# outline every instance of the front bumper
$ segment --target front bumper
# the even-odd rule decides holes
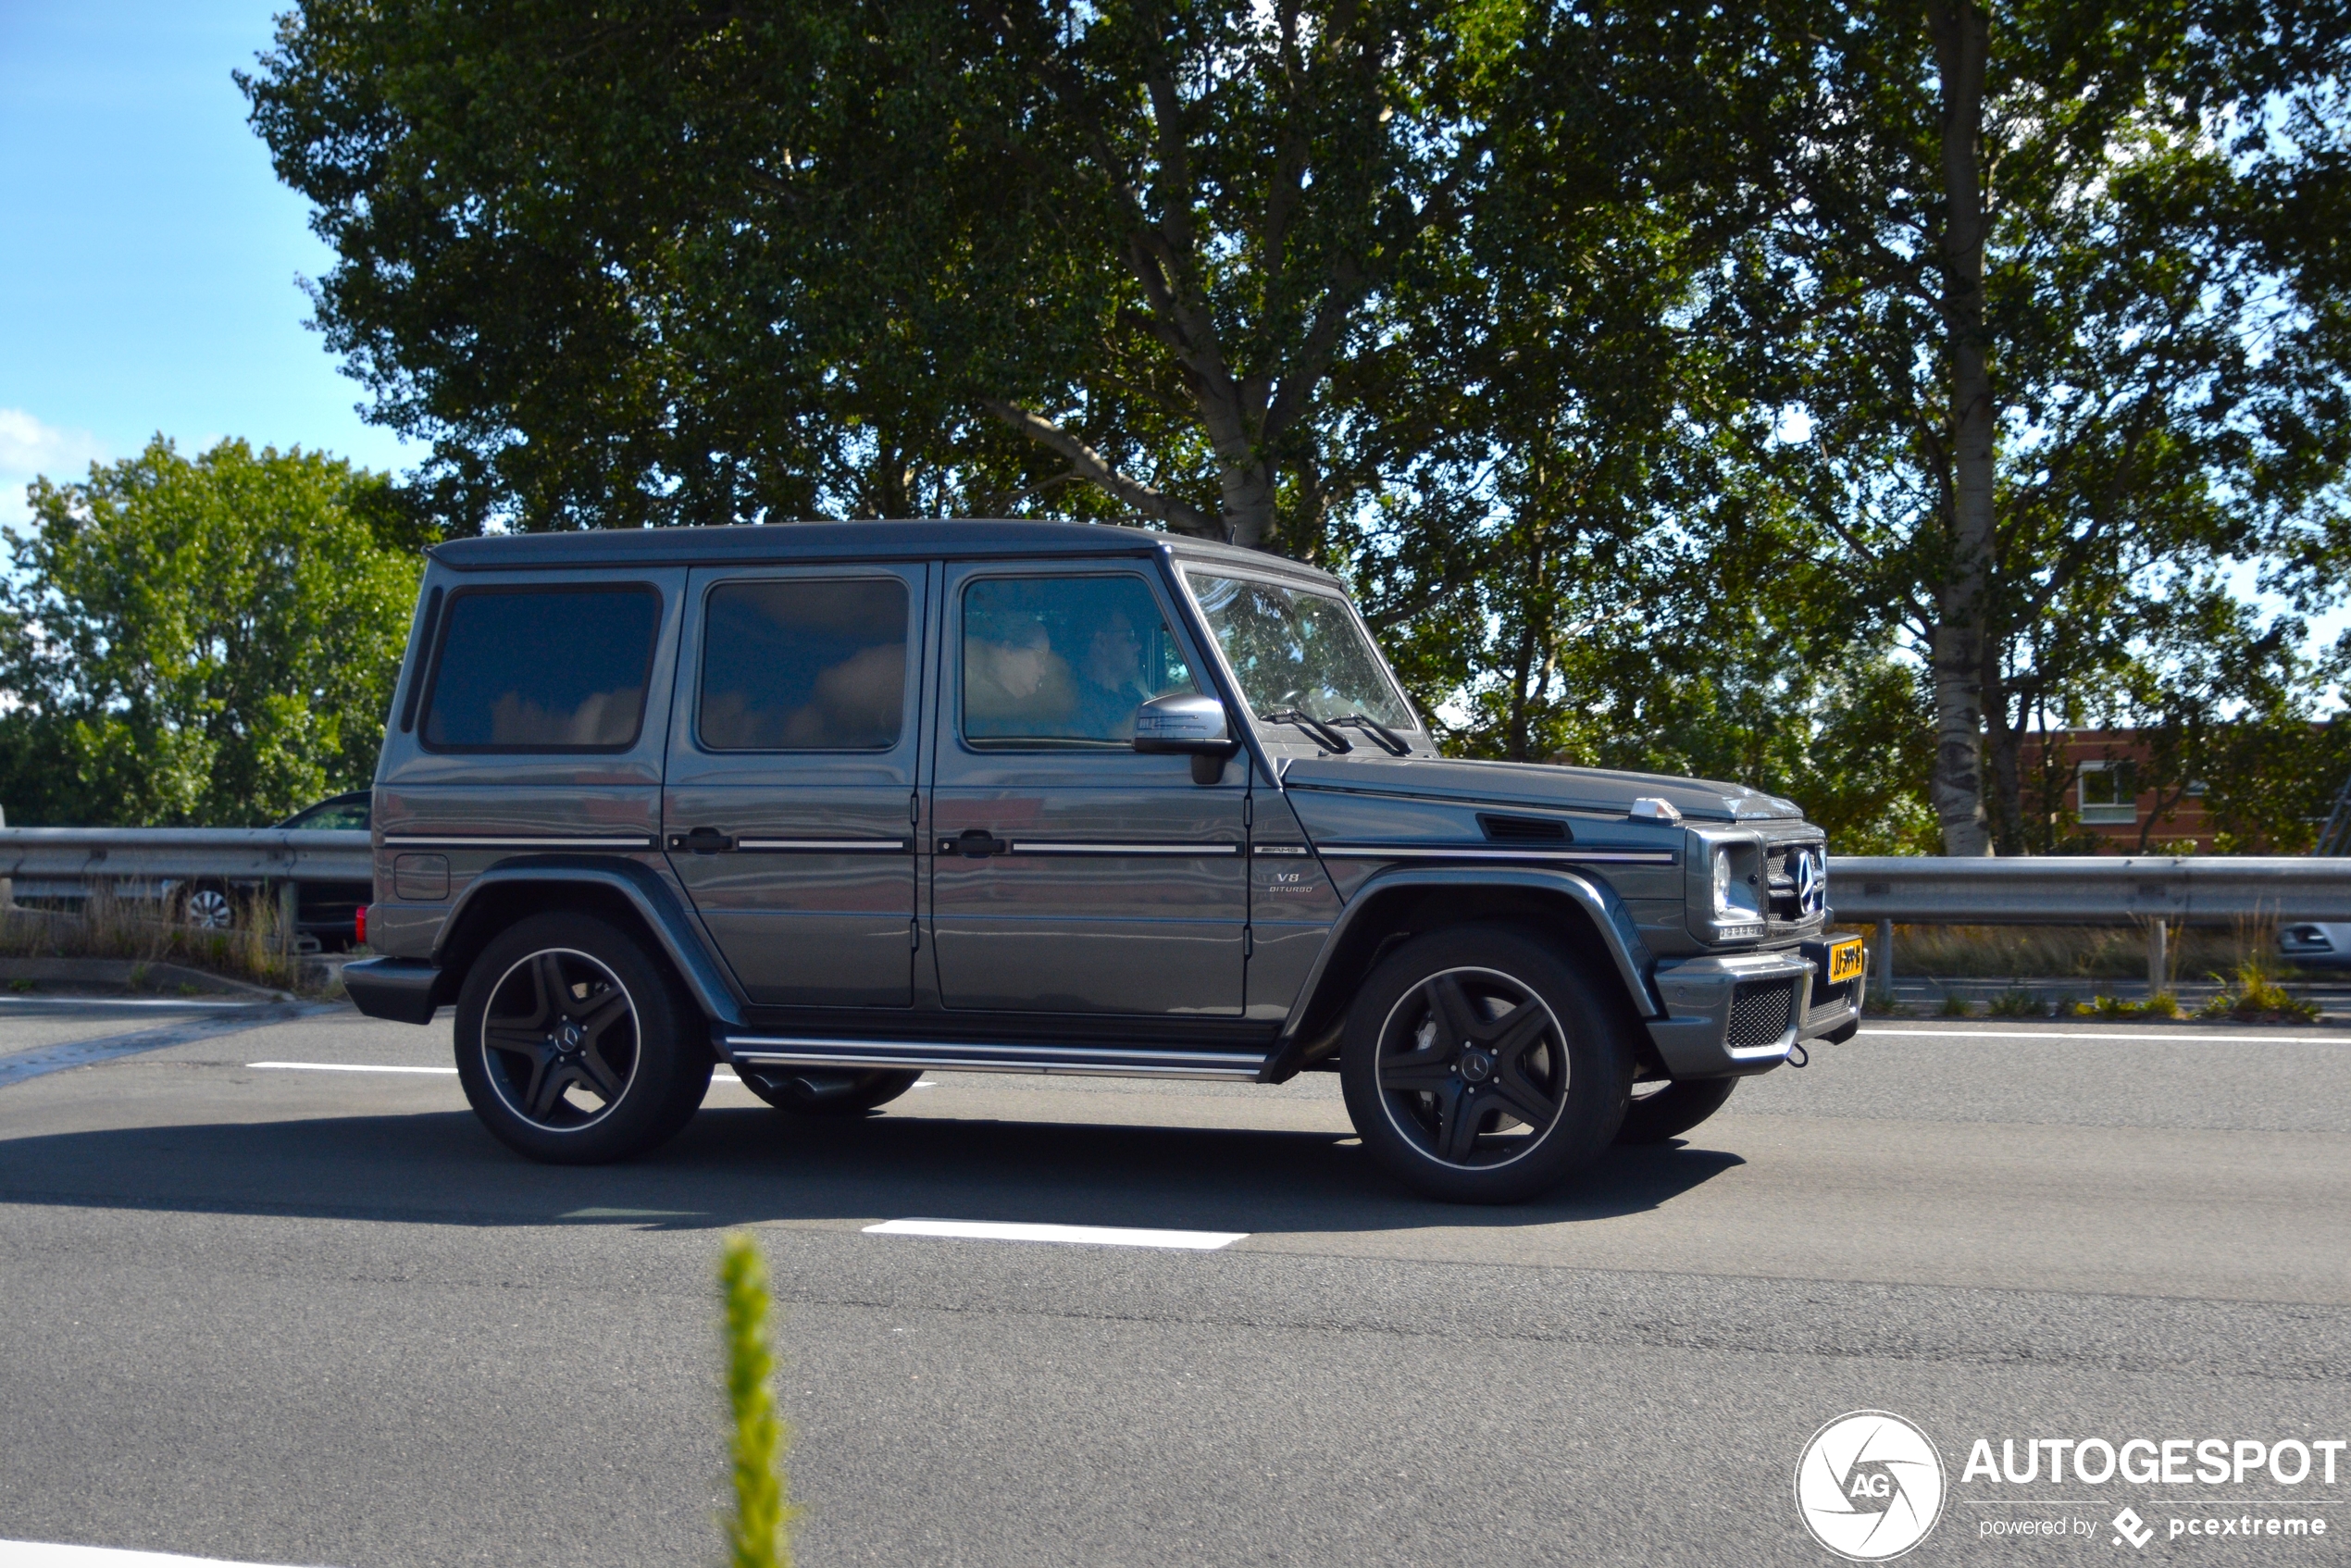
[[[1847,1038],[1858,1023],[1867,974],[1832,989],[1826,986],[1826,945],[1815,942],[1796,951],[1724,954],[1661,963],[1653,978],[1668,1015],[1646,1021],[1648,1032],[1669,1076],[1675,1079],[1744,1076],[1766,1072],[1785,1061],[1799,1042],[1829,1037]]]

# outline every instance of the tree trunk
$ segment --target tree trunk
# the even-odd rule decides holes
[[[1930,7],[1943,112],[1941,145],[1947,205],[1941,253],[1942,307],[1949,366],[1949,558],[1939,597],[1932,662],[1938,740],[1931,792],[1947,855],[1980,856],[1992,852],[1983,786],[1982,673],[1987,657],[1986,626],[1995,538],[1995,422],[1991,380],[1986,354],[1983,286],[1984,238],[1981,143],[1989,19],[1974,0],[1948,0]]]
[[[1270,464],[1252,460],[1240,465],[1225,467],[1220,476],[1220,516],[1228,542],[1252,549],[1266,549],[1275,530],[1275,481]]]

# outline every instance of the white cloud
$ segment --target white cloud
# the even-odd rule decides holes
[[[83,478],[91,462],[104,461],[107,454],[102,443],[91,432],[55,428],[22,409],[0,408],[0,527],[12,529],[30,519],[25,502],[25,487],[38,475],[61,482]]]

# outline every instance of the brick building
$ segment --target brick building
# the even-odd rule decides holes
[[[2143,841],[2150,848],[2193,840],[2198,852],[2210,852],[2215,847],[2200,782],[2190,781],[2161,790],[2152,788],[2151,748],[2140,730],[2124,728],[2046,731],[2026,737],[2023,762],[2030,781],[2036,765],[2051,787],[2047,809],[2071,811],[2078,822],[2080,833],[2097,841],[2097,852],[2137,853]],[[2028,781],[2027,800],[2035,793]]]

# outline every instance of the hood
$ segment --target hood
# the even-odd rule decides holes
[[[1648,774],[1534,764],[1353,754],[1288,761],[1281,774],[1287,787],[1549,807],[1623,815],[1641,796],[1666,799],[1688,819],[1722,822],[1773,818],[1800,819],[1802,813],[1793,803],[1737,784]]]

